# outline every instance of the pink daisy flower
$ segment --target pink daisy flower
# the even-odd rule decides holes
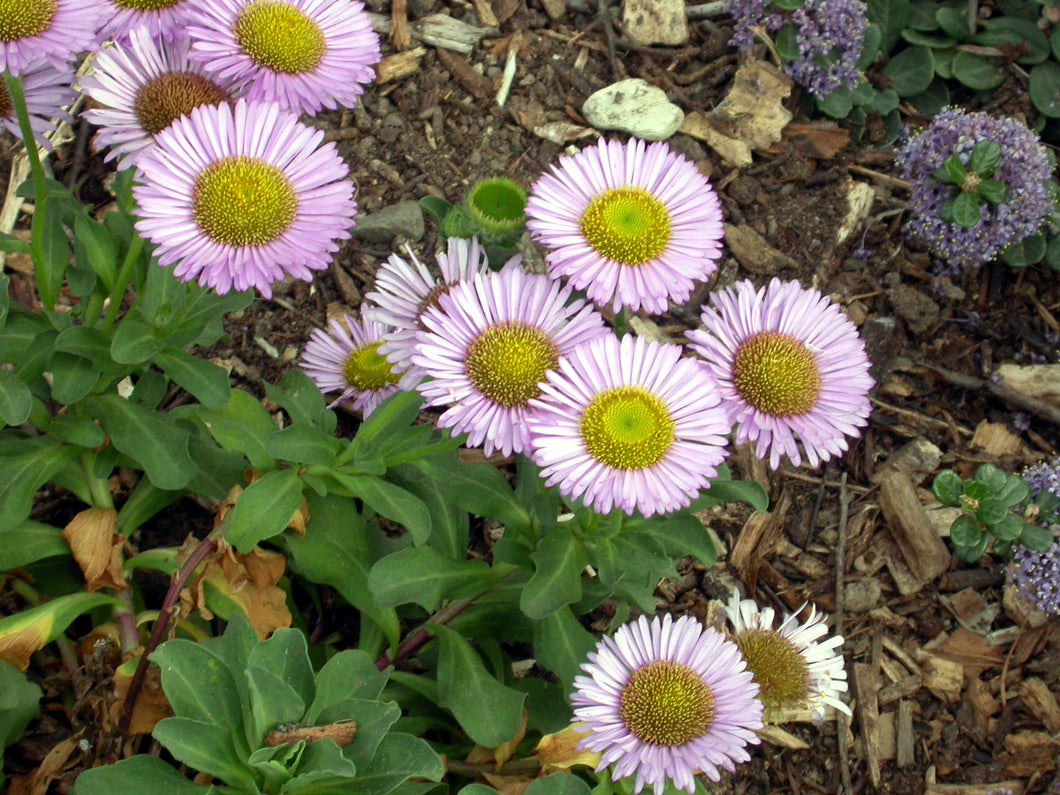
[[[266,297],[271,297],[271,284],[288,276],[309,281],[314,270],[326,269],[339,241],[349,238],[356,207],[346,165],[331,143],[320,146],[324,133],[299,123],[296,117],[271,103],[248,104],[240,99],[233,108],[226,104],[200,106],[155,136],[155,145],[138,156],[140,183],[132,189],[138,205],[136,229],[155,244],[159,265],[176,265],[174,275],[185,281],[195,278],[220,293],[254,287]]]
[[[759,743],[755,732],[762,728],[762,705],[756,698],[758,691],[736,646],[713,628],[704,628],[690,615],[675,620],[668,614],[661,619],[644,617],[620,627],[612,638],[604,637],[581,667],[588,676],[576,676],[571,698],[575,719],[584,723],[573,728],[590,733],[577,746],[601,754],[598,772],[613,764],[612,778],[635,777],[634,794],[651,785],[655,795],[662,795],[669,780],[676,788],[692,793],[696,790],[695,773],[702,772],[715,782],[720,779],[719,767],[732,772],[736,764],[749,761],[746,745]]]
[[[0,12],[0,72],[9,71],[15,76],[21,76],[29,65],[40,58],[45,58],[60,71],[83,50],[92,48],[96,42],[96,27],[103,12],[98,0],[4,0]]]
[[[299,364],[324,394],[340,391],[340,395],[329,404],[328,409],[345,403],[366,417],[386,398],[398,391],[410,391],[415,388],[416,380],[415,376],[394,366],[378,353],[385,335],[391,330],[386,325],[368,320],[360,321],[349,315],[330,321],[327,331],[317,329],[312,332]]]
[[[379,351],[395,364],[409,364],[418,332],[425,330],[421,318],[426,309],[436,305],[439,296],[449,292],[452,286],[489,270],[486,251],[475,238],[469,239],[449,237],[447,252],[437,254],[436,259],[441,275],[441,280],[434,277],[409,249],[411,264],[393,253],[375,274],[375,290],[365,294],[366,301],[375,303],[365,305],[362,310],[365,317],[394,327]]]
[[[736,443],[757,442],[755,455],[762,460],[768,455],[771,468],[777,469],[784,454],[798,467],[804,454],[812,467],[847,450],[846,436],[858,437],[872,409],[867,394],[875,383],[868,373],[870,363],[855,326],[842,313],[840,308],[816,290],[804,290],[798,283],[773,280],[758,292],[749,280],[712,295],[713,308],[704,307],[701,317],[705,329],[686,332],[694,350],[704,358],[718,382],[724,406],[736,428]]]
[[[605,333],[603,318],[581,299],[568,303],[572,291],[543,275],[528,274],[521,268],[521,258],[515,256],[498,273],[485,273],[452,288],[448,294],[440,295],[436,306],[427,309],[422,318],[425,331],[420,332],[412,359],[431,379],[417,386],[429,406],[450,405],[438,420],[439,426],[469,433],[468,445],[482,446],[488,456],[496,449],[509,456],[529,448],[528,403],[540,394],[540,384],[572,347]]]
[[[760,690],[759,697],[769,717],[782,717],[784,711],[795,709],[809,709],[814,723],[820,723],[824,720],[826,705],[851,715],[851,710],[839,696],[848,689],[843,659],[839,649],[843,643],[843,637],[838,635],[829,636],[824,617],[811,605],[809,618],[800,625],[797,613],[786,615],[780,626],[774,629],[774,611],[771,607],[762,608],[752,599],[741,600],[735,592],[726,607],[726,613],[733,629],[731,634]]]
[[[127,43],[131,32],[141,26],[145,26],[151,37],[171,41],[185,36],[184,28],[189,19],[190,0],[103,0],[102,5],[105,10],[104,21],[98,32],[99,42],[112,38],[116,43]]]
[[[72,65],[66,63],[60,71],[47,59],[41,58],[26,65],[20,78],[32,130],[38,143],[50,150],[52,146],[46,135],[55,129],[55,120],[72,120],[64,108],[72,104],[77,94],[72,85],[75,77]],[[0,78],[0,125],[20,139],[21,133],[15,109],[5,83]]]
[[[625,335],[621,340],[610,334],[578,347],[561,360],[557,371],[549,373],[541,398],[529,401],[535,411],[527,417],[533,458],[548,486],[559,484],[560,493],[601,513],[609,513],[614,505],[631,516],[637,509],[646,517],[683,508],[716,476],[716,468],[725,458],[729,424],[722,409],[717,388],[707,368],[695,359],[681,358],[682,347]]]
[[[549,272],[554,278],[566,277],[600,306],[611,305],[616,312],[623,307],[658,314],[667,310],[667,299],[680,303],[688,298],[696,281],[706,281],[716,269],[722,250],[723,224],[719,199],[706,178],[683,156],[673,153],[663,141],[648,145],[637,139],[624,143],[602,140],[572,157],[561,157],[559,167],[537,179],[527,203],[527,225],[534,239],[547,248]]]
[[[239,83],[247,99],[278,102],[286,109],[314,114],[324,108],[351,107],[363,92],[363,86],[376,78],[372,66],[381,58],[380,44],[362,4],[353,0],[194,0],[189,34],[194,40],[191,57],[201,62],[208,73]]]
[[[98,136],[99,144],[110,147],[106,160],[120,156],[119,170],[134,166],[140,152],[153,144],[155,135],[200,105],[227,102],[232,99],[229,88],[204,74],[200,66],[189,61],[190,40],[182,36],[162,42],[144,26],[129,31],[127,44],[117,44],[96,54],[93,73],[81,80],[83,92],[104,107],[85,111],[81,114],[92,123],[101,127]]]

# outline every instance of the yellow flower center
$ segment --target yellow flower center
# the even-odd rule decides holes
[[[236,20],[233,30],[237,42],[242,50],[258,65],[276,72],[291,74],[297,74],[313,70],[322,58],[327,48],[326,41],[320,27],[313,19],[289,4],[275,0],[256,0],[245,7]]]
[[[757,334],[746,339],[737,350],[733,366],[733,383],[740,395],[750,404],[761,411],[775,417],[788,417],[802,414],[813,408],[820,392],[821,380],[814,355],[804,343],[789,335],[771,331]]]
[[[216,105],[229,100],[229,95],[213,82],[198,74],[178,72],[162,74],[143,84],[137,91],[134,103],[134,112],[142,128],[153,136],[170,126],[176,119],[189,114],[195,108],[203,104]]]
[[[559,360],[558,348],[548,335],[539,328],[516,321],[507,321],[491,326],[484,331],[468,346],[465,369],[470,381],[483,394],[495,403],[508,408],[526,405],[527,401],[540,395],[539,383],[545,380],[546,372],[555,368]]]
[[[284,173],[274,165],[258,159],[240,156],[226,158],[209,165],[199,175],[193,190],[192,205],[193,218],[203,232],[217,242],[235,246],[255,246],[270,243],[281,235],[294,220],[297,204],[296,194]]]
[[[759,698],[768,712],[784,707],[803,706],[808,698],[810,681],[806,661],[791,641],[772,630],[746,630],[734,638],[753,678],[760,688]]]
[[[0,0],[0,41],[9,42],[24,38],[35,37],[45,32],[50,26],[57,7],[57,0]]]
[[[671,231],[668,211],[663,203],[642,188],[607,189],[591,201],[581,218],[581,229],[587,243],[602,255],[625,265],[638,265],[657,257],[665,248],[670,238]]]
[[[706,733],[710,727],[714,714],[714,701],[710,687],[694,670],[683,664],[667,660],[657,660],[633,672],[620,697],[619,716],[632,734],[645,743],[666,746],[680,746]]]
[[[343,372],[346,381],[349,386],[361,391],[373,391],[382,389],[398,382],[399,376],[392,371],[391,363],[377,352],[383,341],[378,341],[373,343],[351,350],[344,365]]]
[[[597,394],[586,408],[580,423],[579,432],[589,454],[599,461],[614,469],[637,470],[653,466],[660,461],[675,439],[675,424],[662,401],[641,386],[627,386],[604,391]]]
[[[156,11],[172,7],[179,4],[183,0],[112,0],[116,5],[123,8],[141,11]]]

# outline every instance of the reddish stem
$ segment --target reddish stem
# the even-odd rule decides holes
[[[474,599],[460,599],[455,600],[432,616],[417,630],[410,636],[400,643],[392,659],[386,651],[375,662],[377,669],[381,671],[398,660],[404,659],[419,650],[433,636],[429,625],[447,624],[473,603]]]

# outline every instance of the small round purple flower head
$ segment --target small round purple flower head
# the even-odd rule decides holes
[[[70,121],[71,117],[63,108],[72,104],[77,94],[72,85],[75,78],[73,67],[68,64],[60,71],[47,59],[41,58],[28,64],[21,73],[20,79],[34,137],[39,144],[50,150],[53,146],[46,136],[54,129],[54,119]],[[13,103],[4,81],[0,78],[0,125],[18,138],[22,135]]]
[[[0,73],[6,70],[16,77],[22,75],[27,67],[39,58],[46,58],[60,72],[80,51],[92,48],[96,42],[96,28],[103,12],[98,0],[0,0]]]
[[[771,468],[777,469],[784,454],[798,467],[804,454],[812,467],[847,450],[847,436],[858,437],[872,409],[867,394],[875,383],[868,373],[870,363],[855,326],[842,313],[839,307],[817,291],[804,289],[797,283],[774,280],[758,291],[749,280],[712,295],[713,308],[703,307],[701,318],[705,329],[686,332],[694,350],[705,359],[719,385],[723,405],[736,429],[736,443],[757,441],[755,455],[762,460],[768,455]]]
[[[184,28],[189,19],[189,11],[192,0],[102,0],[102,6],[106,9],[103,23],[98,32],[98,39],[102,42],[112,37],[116,43],[127,43],[131,32],[141,26],[145,26],[151,38],[160,38],[167,41],[185,37]]]
[[[1047,463],[1041,462],[1023,471],[1020,476],[1030,489],[1032,499],[1036,497],[1043,491],[1048,491],[1060,499],[1060,456]]]
[[[348,314],[330,321],[327,331],[316,329],[312,332],[303,352],[299,365],[325,395],[339,390],[340,395],[329,404],[328,409],[345,403],[366,417],[386,398],[398,391],[410,391],[415,388],[416,380],[415,376],[394,366],[379,354],[379,348],[385,336],[390,330],[386,325],[367,320],[359,321]]]
[[[437,280],[409,249],[411,264],[393,253],[375,274],[375,290],[364,295],[367,303],[362,310],[365,317],[390,325],[393,329],[380,349],[380,353],[396,365],[410,365],[418,331],[426,330],[421,321],[423,313],[430,307],[436,305],[440,295],[448,293],[452,286],[488,270],[488,259],[485,250],[476,239],[449,237],[446,252],[437,254],[436,259],[442,278]]]
[[[138,205],[136,229],[156,246],[155,254],[161,266],[176,264],[175,275],[185,281],[192,279],[221,293],[255,287],[264,297],[271,297],[271,284],[288,276],[309,281],[313,271],[325,269],[340,240],[348,239],[356,208],[347,167],[332,143],[321,145],[324,133],[301,124],[296,116],[271,103],[252,103],[240,100],[234,105],[202,105],[155,136],[155,145],[138,156],[140,183],[132,189]]]
[[[843,659],[838,650],[844,641],[841,635],[829,637],[823,614],[818,614],[811,605],[809,618],[801,626],[796,613],[787,615],[779,627],[774,629],[774,611],[771,607],[762,608],[752,599],[741,600],[735,592],[725,609],[732,628],[731,637],[740,650],[749,670],[760,688],[759,699],[764,706],[767,719],[793,709],[809,709],[815,724],[823,721],[827,704],[851,716],[850,708],[839,697],[848,689]]]
[[[1013,557],[1013,565],[1008,572],[1008,583],[1016,588],[1018,595],[1040,612],[1055,616],[1060,616],[1060,539],[1044,551],[1039,552],[1020,545],[1016,545]]]
[[[592,306],[581,300],[569,301],[572,290],[540,274],[528,274],[521,268],[521,258],[512,257],[499,273],[483,273],[439,296],[436,305],[425,310],[412,361],[430,377],[417,387],[429,406],[449,405],[438,421],[440,426],[469,434],[468,445],[482,445],[487,456],[499,449],[505,456],[529,450],[529,402],[541,394],[540,384],[574,346],[605,333],[604,321]]]
[[[542,397],[529,403],[536,411],[527,418],[533,458],[548,486],[558,485],[562,495],[606,514],[615,506],[631,516],[637,509],[646,517],[683,508],[708,484],[727,454],[725,437],[730,430],[713,377],[698,359],[681,358],[682,347],[626,335],[621,339],[611,333],[573,349],[542,386]]]
[[[1040,145],[1038,136],[1018,121],[1009,117],[995,118],[981,112],[970,113],[954,108],[946,108],[937,114],[929,126],[909,140],[899,152],[896,162],[911,186],[904,232],[926,244],[935,255],[956,265],[974,267],[991,260],[1006,247],[1038,232],[1053,206],[1047,185],[1052,170],[1044,147]],[[938,178],[944,163],[955,155],[964,169],[968,167],[977,144],[987,141],[1000,147],[1000,158],[988,177],[1002,186],[998,202],[982,201],[978,203],[978,220],[971,226],[963,226],[953,220],[944,220],[945,208],[961,193],[974,192],[984,179],[978,173],[968,173],[961,185],[950,185]]]
[[[674,621],[668,613],[661,619],[644,617],[620,627],[612,637],[603,637],[581,668],[588,675],[575,677],[571,698],[577,730],[589,732],[577,747],[601,754],[598,772],[613,764],[612,778],[636,777],[633,792],[638,794],[647,784],[658,795],[662,795],[669,780],[675,788],[692,793],[696,790],[695,774],[698,770],[714,781],[720,780],[719,767],[732,772],[736,765],[750,760],[745,746],[760,742],[755,732],[762,728],[763,707],[757,697],[758,690],[736,646],[713,628],[705,628],[688,615]]]
[[[819,98],[823,98],[839,87],[854,88],[860,77],[857,65],[867,27],[867,5],[859,0],[806,0],[795,10],[781,9],[766,0],[730,0],[730,9],[735,23],[732,44],[743,51],[750,49],[754,40],[754,27],[761,27],[778,39],[786,34],[780,32],[786,29],[794,31],[794,42],[798,49],[798,57],[783,62],[783,69],[796,82]]]
[[[207,72],[238,83],[247,99],[277,102],[287,110],[314,115],[323,108],[351,107],[376,75],[372,67],[381,57],[380,43],[361,2],[354,0],[193,0],[189,33],[194,41],[191,58],[201,61]]]
[[[103,107],[86,110],[82,115],[92,123],[101,127],[98,136],[99,144],[110,147],[106,160],[120,157],[119,170],[134,166],[140,152],[153,144],[156,135],[200,105],[213,105],[232,100],[231,87],[205,75],[200,67],[187,59],[191,40],[179,36],[167,41],[158,39],[147,27],[141,26],[129,32],[127,44],[117,44],[96,54],[93,73],[81,80],[82,91]]]
[[[719,199],[707,180],[688,159],[671,151],[663,141],[650,144],[635,139],[625,143],[601,140],[571,157],[561,157],[558,167],[538,178],[526,203],[527,225],[534,239],[548,249],[549,274],[555,278],[568,277],[575,288],[586,291],[589,298],[600,306],[611,305],[616,312],[623,307],[659,314],[666,311],[668,298],[681,303],[688,298],[696,281],[706,281],[716,269],[722,250],[723,225]]]

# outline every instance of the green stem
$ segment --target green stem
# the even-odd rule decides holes
[[[614,316],[613,323],[613,330],[619,338],[631,332],[630,318],[632,314],[628,307],[624,307]]]
[[[113,499],[105,479],[94,476],[94,467],[95,453],[85,451],[81,456],[81,462],[84,470],[86,482],[90,490],[92,507],[104,509],[114,509]]]
[[[103,297],[99,292],[94,291],[89,297],[86,302],[83,318],[84,325],[89,326],[94,326],[102,313]]]
[[[113,325],[122,302],[133,268],[139,257],[143,247],[143,239],[137,234],[133,238],[125,258],[122,264],[109,298],[110,303],[101,330],[105,333],[109,331]]]

